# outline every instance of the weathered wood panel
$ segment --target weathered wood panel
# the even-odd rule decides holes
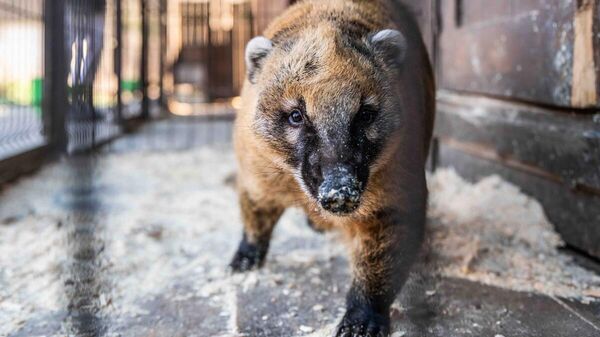
[[[512,159],[529,166],[568,185],[585,189],[594,189],[600,191],[600,113],[596,115],[567,114],[563,112],[556,112],[521,104],[514,104],[481,97],[462,96],[441,92],[439,96],[436,135],[441,138],[492,148],[500,158]]]
[[[597,94],[596,98],[600,101],[600,3],[596,3],[594,8],[592,10],[594,15],[593,22],[593,37],[594,41],[593,43],[596,47],[594,50],[594,64],[596,71],[596,82]]]
[[[477,0],[440,0],[441,30],[439,41],[439,79],[440,87],[459,91],[484,94],[565,107],[600,107],[600,83],[597,77],[600,72],[600,38],[598,34],[600,13],[600,0],[513,0],[499,1]]]

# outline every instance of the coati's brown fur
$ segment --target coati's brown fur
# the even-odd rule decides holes
[[[405,7],[391,0],[307,0],[294,5],[272,23],[260,38],[249,44],[247,53],[248,77],[243,90],[243,107],[235,121],[234,142],[240,169],[238,183],[244,228],[244,237],[230,266],[237,272],[262,266],[275,224],[285,209],[294,206],[304,209],[312,224],[320,230],[335,229],[345,233],[352,256],[353,281],[347,300],[347,312],[338,329],[337,336],[383,336],[389,332],[389,307],[406,279],[410,267],[417,255],[423,237],[427,195],[424,169],[432,132],[435,105],[434,80],[428,57],[418,29]],[[335,196],[332,205],[322,201],[326,191]],[[325,183],[330,180],[337,184],[330,192]],[[350,183],[349,194],[336,195]]]

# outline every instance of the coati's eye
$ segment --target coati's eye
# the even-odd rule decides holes
[[[298,127],[302,125],[304,121],[304,117],[301,111],[297,109],[295,109],[290,113],[289,118],[289,122],[291,126]]]
[[[363,107],[358,113],[355,118],[355,121],[363,125],[368,125],[374,122],[377,113],[375,109],[370,107]]]

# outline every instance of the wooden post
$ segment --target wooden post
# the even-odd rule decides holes
[[[53,152],[58,153],[63,153],[67,151],[68,137],[66,127],[66,116],[68,105],[67,81],[69,60],[66,60],[67,56],[66,50],[69,46],[65,46],[65,15],[69,15],[65,11],[65,0],[44,1],[44,59],[45,74],[43,100],[44,133]]]
[[[161,113],[167,110],[167,104],[164,87],[165,66],[167,49],[168,48],[167,39],[167,4],[166,0],[159,0],[159,11],[160,39],[160,76],[159,74],[160,97],[159,101],[160,103]]]
[[[593,0],[579,0],[574,20],[574,36],[575,34],[573,57],[573,74],[571,100],[571,105],[574,107],[586,108],[592,106],[597,106],[600,102],[598,99],[597,76],[598,76],[595,63],[595,53],[600,52],[600,46],[594,44],[594,24],[595,12],[598,4]]]
[[[148,88],[149,83],[148,76],[148,59],[149,45],[148,41],[149,37],[148,12],[147,0],[141,0],[142,36],[142,44],[141,67],[141,73],[140,71],[142,86],[142,97],[141,114],[141,118],[145,119],[150,116],[149,111],[150,103],[149,105]]]
[[[119,125],[122,126],[123,122],[123,110],[122,93],[123,89],[122,84],[122,59],[123,37],[123,21],[122,0],[116,0],[115,2],[116,20],[115,18],[116,28],[115,26],[116,41],[117,45],[114,51],[114,55],[115,73],[117,77],[117,120]]]

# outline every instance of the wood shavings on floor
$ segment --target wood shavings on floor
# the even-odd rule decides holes
[[[103,321],[107,322],[106,335],[137,336],[147,332],[147,326],[153,324],[167,335],[172,331],[160,320],[170,320],[182,326],[199,327],[210,336],[236,336],[243,330],[244,297],[261,287],[281,289],[281,324],[294,324],[298,336],[328,336],[342,314],[344,292],[350,281],[345,251],[335,234],[319,235],[309,229],[301,212],[294,210],[286,213],[275,231],[273,245],[264,270],[244,275],[229,276],[225,268],[238,243],[241,227],[236,194],[230,182],[236,168],[231,147],[162,153],[127,153],[97,157],[82,183],[94,191],[88,195],[82,185],[80,168],[74,168],[67,162],[56,163],[4,189],[0,198],[0,336],[9,335],[48,316],[59,321],[57,328],[40,328],[47,335],[67,335],[72,327],[61,320],[74,301],[68,288],[83,276],[74,267],[78,254],[87,249],[97,249],[93,262],[98,268],[91,299]],[[431,197],[429,246],[441,274],[511,289],[536,292],[553,296],[589,300],[600,292],[600,277],[579,267],[556,249],[563,244],[546,219],[538,203],[519,192],[517,188],[496,177],[489,177],[475,184],[467,183],[450,170],[440,170],[430,178]],[[72,241],[82,220],[72,213],[72,207],[82,200],[96,205],[92,217],[85,220],[93,242],[88,247]],[[180,314],[164,312],[173,302],[192,308]],[[307,313],[304,317],[300,304],[305,304]],[[327,272],[335,275],[323,281]],[[308,295],[302,287],[310,287]],[[267,320],[277,319],[267,314]]]

